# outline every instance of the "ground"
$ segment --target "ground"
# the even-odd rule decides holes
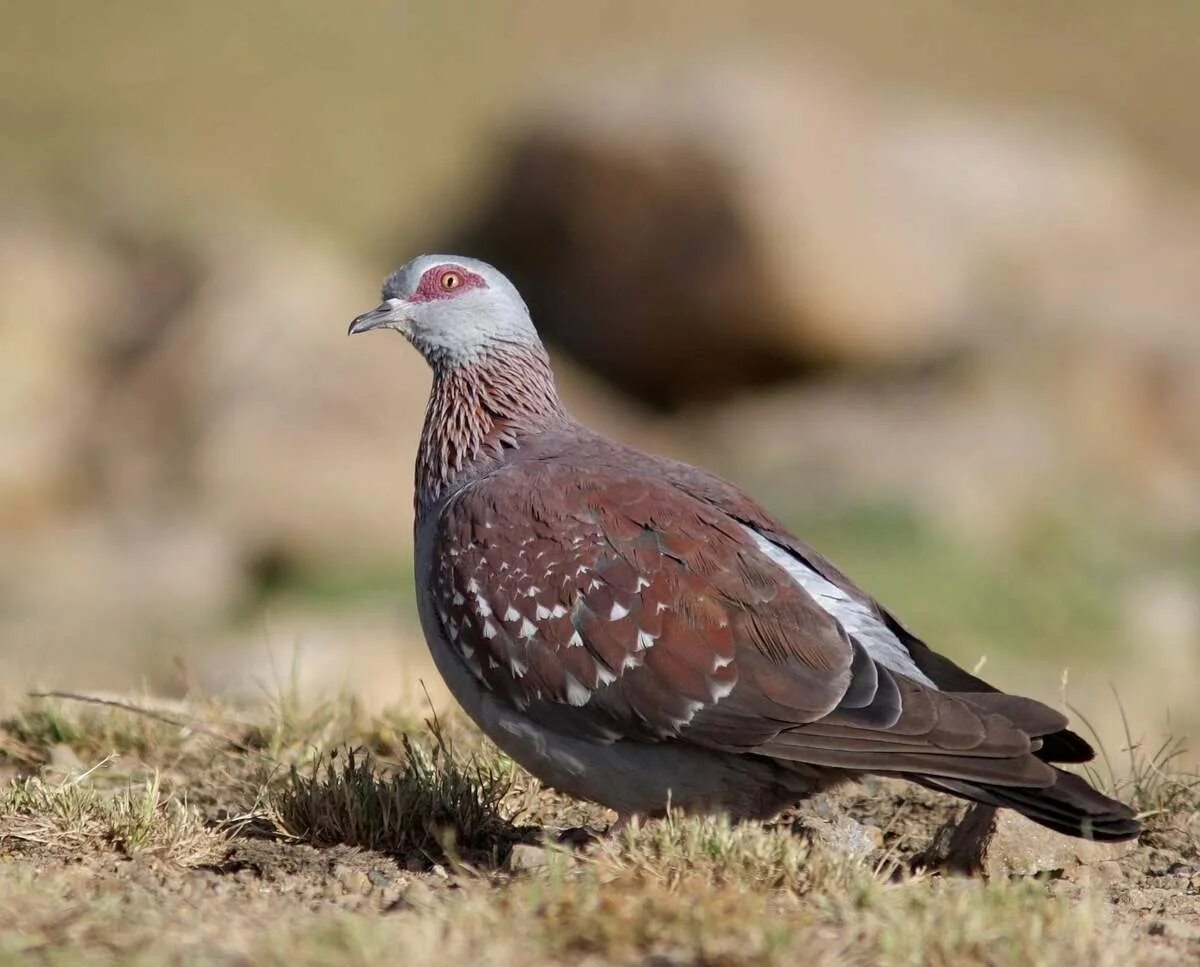
[[[423,720],[420,708],[367,716],[349,700],[305,709],[291,699],[239,714],[212,704],[108,698],[138,711],[74,700],[32,700],[4,723],[0,742],[0,961],[135,963],[463,963],[798,963],[1174,963],[1200,958],[1200,792],[1192,777],[1171,774],[1170,747],[1155,754],[1132,753],[1119,792],[1147,812],[1147,832],[1136,848],[1044,861],[1036,876],[964,877],[929,870],[920,859],[939,827],[962,810],[953,800],[897,782],[874,781],[822,797],[764,826],[673,816],[603,838],[612,814],[544,790],[454,715]]]

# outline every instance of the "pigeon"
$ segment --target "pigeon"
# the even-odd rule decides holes
[[[548,356],[518,290],[496,267],[462,256],[421,255],[386,278],[380,306],[354,319],[349,332],[396,329],[423,355],[434,374],[415,466],[415,579],[421,625],[436,666],[459,704],[495,745],[548,786],[617,811],[619,824],[668,811],[723,812],[735,820],[768,818],[806,798],[864,774],[898,777],[986,806],[1010,808],[1059,833],[1099,840],[1131,840],[1141,828],[1132,810],[1058,765],[1084,763],[1095,754],[1059,711],[1032,699],[1004,693],[935,652],[890,612],[737,486],[703,469],[645,453],[594,432],[573,419],[560,403]]]

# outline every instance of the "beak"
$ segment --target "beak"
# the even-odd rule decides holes
[[[348,332],[350,336],[383,327],[397,328],[397,324],[405,323],[404,314],[406,303],[401,299],[389,299],[374,309],[360,315],[351,322]]]

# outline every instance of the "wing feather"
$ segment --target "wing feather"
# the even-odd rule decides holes
[[[605,742],[681,740],[816,765],[896,773],[912,772],[991,785],[1046,786],[1055,773],[1037,758],[1031,736],[1054,735],[1065,723],[1061,716],[1039,703],[980,690],[970,675],[947,677],[958,689],[940,692],[929,680],[943,673],[929,664],[879,606],[732,488],[672,479],[671,467],[606,466],[601,459],[583,467],[561,462],[512,463],[456,494],[442,511],[433,591],[447,636],[475,674],[497,695],[545,726]],[[884,650],[909,648],[900,661],[858,638],[812,595],[834,585],[855,622],[889,637]],[[798,580],[787,555],[819,576],[824,585]],[[910,657],[923,671],[905,674]]]

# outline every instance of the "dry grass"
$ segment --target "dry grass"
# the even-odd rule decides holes
[[[216,859],[223,845],[223,837],[205,825],[199,814],[184,801],[163,794],[157,773],[138,786],[130,786],[114,794],[107,794],[88,781],[101,764],[88,772],[51,785],[36,777],[14,781],[0,798],[0,847],[13,844],[34,845],[69,854],[102,850],[114,851],[127,857],[150,855],[175,865],[194,866]]]
[[[51,962],[320,964],[324,963],[635,964],[1097,964],[1169,962],[1200,953],[1200,903],[1196,903],[1194,939],[1176,925],[1151,937],[1126,893],[1064,881],[982,881],[895,876],[878,855],[863,859],[793,835],[787,828],[672,815],[578,851],[556,845],[554,830],[586,816],[596,825],[604,818],[542,789],[454,716],[423,728],[411,710],[368,719],[350,701],[309,709],[279,701],[250,721],[212,704],[175,709],[192,723],[183,727],[116,708],[43,701],[24,708],[0,728],[0,769],[17,772],[0,798],[0,965],[33,958]],[[1194,822],[1197,810],[1193,780],[1173,774],[1166,753],[1150,757],[1124,781],[1139,803],[1176,827]],[[534,818],[546,832],[541,862],[514,873],[501,862],[513,842],[531,835],[513,824]],[[98,767],[58,780],[51,764],[63,745]],[[1193,844],[1169,855],[1200,870]],[[885,825],[883,812],[859,817]]]
[[[1173,826],[1195,831],[1200,829],[1200,771],[1185,769],[1181,764],[1187,761],[1189,748],[1185,738],[1168,736],[1153,745],[1135,736],[1119,696],[1114,688],[1114,699],[1119,712],[1124,735],[1123,762],[1119,767],[1101,741],[1096,741],[1101,768],[1085,768],[1087,777],[1099,788],[1128,803],[1135,809],[1151,834]],[[1080,711],[1072,709],[1074,716],[1082,721],[1095,738],[1097,733]]]
[[[286,783],[268,793],[267,812],[278,828],[288,834],[320,846],[344,844],[397,853],[415,852],[442,859],[468,853],[477,860],[482,853],[498,864],[516,830],[500,816],[499,807],[509,790],[509,771],[495,758],[477,753],[465,758],[460,757],[435,721],[428,744],[406,735],[402,737],[403,763],[392,775],[381,775],[369,753],[347,749],[339,758],[336,749],[327,759],[314,762],[308,775],[293,765]]]

